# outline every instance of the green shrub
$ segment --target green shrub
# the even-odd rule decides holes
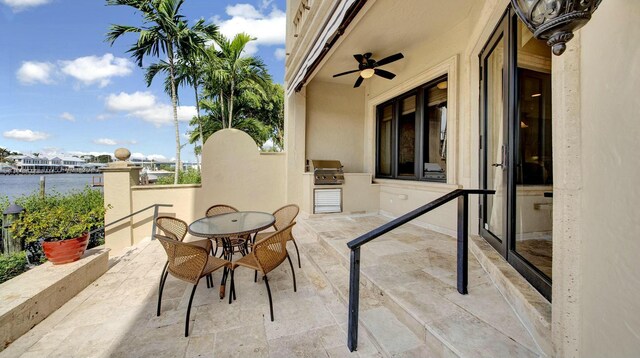
[[[4,282],[28,270],[27,264],[26,253],[23,251],[14,254],[8,255],[0,255],[0,283]]]
[[[179,174],[179,179],[178,184],[201,184],[201,177],[200,173],[197,169],[189,168],[185,171],[181,171]],[[168,185],[174,183],[174,175],[169,176],[161,177],[156,181],[156,184],[161,185]]]
[[[15,202],[25,208],[19,219],[15,221],[11,228],[13,235],[20,238],[26,244],[34,242],[44,237],[58,240],[77,237],[83,233],[104,226],[104,216],[106,209],[104,205],[103,194],[99,191],[88,187],[81,191],[75,191],[65,195],[57,193],[47,196],[43,199],[36,195],[22,196]]]

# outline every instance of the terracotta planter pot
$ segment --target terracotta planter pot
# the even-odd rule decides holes
[[[84,253],[88,244],[88,233],[87,233],[80,237],[59,241],[49,241],[45,240],[43,243],[43,250],[45,255],[50,262],[55,265],[73,262],[79,259]]]

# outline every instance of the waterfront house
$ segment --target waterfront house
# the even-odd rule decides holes
[[[82,171],[85,167],[85,160],[75,157],[55,157],[51,158],[43,156],[17,155],[13,155],[6,158],[15,162],[14,166],[17,168],[18,172],[27,173],[56,173],[74,171]]]

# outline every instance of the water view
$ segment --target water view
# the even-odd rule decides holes
[[[41,175],[0,175],[0,197],[7,196],[11,202],[18,197],[38,192],[40,184],[40,179]],[[96,183],[103,175],[93,174],[53,174],[51,175],[44,175],[45,179],[45,193],[52,193],[56,192],[63,193],[67,193],[74,190],[83,190],[87,185],[91,186],[94,177],[96,177]]]

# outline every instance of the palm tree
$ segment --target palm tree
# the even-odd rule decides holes
[[[143,18],[143,25],[139,27],[123,25],[111,25],[106,39],[112,45],[118,38],[127,33],[139,33],[138,41],[127,51],[135,58],[138,66],[142,67],[144,57],[151,55],[155,57],[166,55],[168,64],[171,89],[171,96],[176,139],[176,165],[174,183],[178,183],[180,167],[180,136],[177,112],[177,101],[175,61],[176,57],[186,58],[191,54],[204,50],[205,35],[209,37],[215,36],[218,28],[214,25],[205,25],[202,18],[190,29],[180,9],[185,0],[107,0],[107,5],[119,5],[130,6],[139,12]]]
[[[227,116],[226,127],[231,129],[233,126],[235,100],[240,90],[250,88],[254,90],[263,91],[271,81],[265,65],[259,58],[251,56],[244,56],[243,53],[247,43],[256,39],[244,33],[236,34],[231,41],[222,35],[215,36],[217,45],[221,48],[219,51],[209,50],[211,61],[207,72],[208,80],[206,83],[208,87],[208,93],[212,96],[218,96],[222,105],[221,109],[223,114]],[[215,51],[214,56],[210,53]],[[226,106],[223,104],[226,99]],[[225,126],[224,119],[222,125]]]
[[[200,103],[206,114],[202,116],[203,130],[205,140],[214,133],[225,128],[223,123],[225,117],[220,115],[221,111],[221,107],[219,102],[214,102],[204,99]],[[236,118],[234,128],[244,131],[252,137],[258,146],[261,146],[265,141],[269,139],[271,131],[270,127],[259,120],[255,118],[242,115]],[[198,133],[194,131],[189,134],[190,143],[196,143],[198,140]],[[240,114],[244,112],[244,107],[249,104],[241,99],[238,100]],[[196,151],[200,152],[201,148],[197,147]],[[192,124],[197,120],[194,116]]]
[[[202,128],[202,122],[200,116],[200,102],[199,87],[203,84],[204,74],[202,65],[205,61],[207,51],[203,50],[198,52],[189,54],[187,58],[180,57],[176,59],[175,66],[175,78],[176,86],[190,86],[194,89],[196,108],[196,113],[197,121],[191,125],[197,125],[199,132],[199,139],[202,147],[204,143],[204,138]],[[162,72],[170,74],[170,65],[165,61],[161,61],[149,66],[145,74],[145,80],[149,88],[153,80],[158,73]],[[164,85],[166,92],[171,96],[171,85],[170,76],[166,76]],[[176,96],[179,102],[179,92],[176,87]],[[198,158],[198,163],[198,168],[200,168],[200,162]],[[196,149],[196,159],[198,156],[198,152]]]

